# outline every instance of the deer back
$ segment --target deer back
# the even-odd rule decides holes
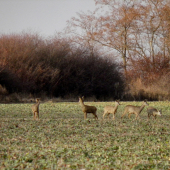
[[[84,111],[88,113],[91,113],[96,112],[97,108],[94,106],[92,106],[84,105],[83,110]]]
[[[127,105],[125,108],[129,113],[138,113],[140,110],[140,106]]]

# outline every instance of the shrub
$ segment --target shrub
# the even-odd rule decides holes
[[[81,47],[72,46],[71,41],[64,38],[58,37],[54,38],[56,39],[45,40],[37,35],[22,34],[24,35],[18,35],[0,36],[0,56],[1,54],[0,62],[3,67],[8,69],[8,73],[12,75],[14,80],[10,80],[9,82],[13,82],[13,86],[10,86],[10,83],[4,82],[4,84],[9,92],[16,91],[21,88],[23,92],[35,94],[45,93],[51,96],[63,97],[71,95],[72,96],[84,95],[89,97],[90,96],[95,96],[98,98],[116,98],[120,97],[123,91],[123,81],[120,74],[118,65],[112,60],[108,58],[102,58],[96,51],[92,54],[90,53],[90,49]],[[14,88],[15,85],[19,87]]]
[[[123,87],[122,85],[123,83],[120,72],[118,71],[118,67],[114,62],[107,58],[107,59],[102,58],[99,54],[91,55],[87,49],[86,50],[82,50],[81,53],[79,50],[75,52],[70,56],[69,56],[66,60],[60,67],[61,72],[60,75],[60,81],[58,82],[58,86],[56,87],[55,94],[61,96],[59,95],[63,96],[69,93],[77,95],[93,96],[93,95],[97,97],[98,98],[116,98],[120,97],[120,96],[123,91]]]
[[[132,65],[131,66],[128,72],[128,78],[129,76],[128,83],[128,88],[129,94],[133,96],[134,98],[139,99],[147,98],[151,100],[156,100],[169,99],[170,95],[170,90],[169,86],[170,80],[169,75],[170,77],[169,59],[165,57],[164,57],[160,54],[159,54],[155,56],[155,60],[153,64],[153,60],[152,62],[150,58],[142,58],[135,60],[131,60]]]
[[[22,84],[20,80],[17,76],[18,75],[16,75],[6,68],[2,66],[0,66],[0,82],[1,90],[1,94],[7,94],[8,92],[10,93],[14,92],[18,92],[22,91]]]

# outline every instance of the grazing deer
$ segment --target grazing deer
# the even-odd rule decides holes
[[[156,120],[156,116],[161,116],[162,114],[162,109],[160,110],[157,109],[152,107],[148,107],[147,110],[148,116],[148,118],[149,120],[152,115]]]
[[[84,114],[84,119],[88,118],[87,117],[87,113],[92,113],[97,120],[98,118],[96,114],[97,110],[98,109],[94,106],[92,106],[84,105],[84,97],[79,97],[79,102],[81,106],[82,110]]]
[[[39,110],[40,100],[38,99],[36,99],[36,104],[32,105],[31,110],[32,108],[34,119],[35,121],[38,117],[39,120]]]
[[[137,106],[129,105],[125,106],[124,112],[122,116],[121,117],[122,119],[124,115],[128,113],[129,113],[128,117],[130,118],[131,114],[135,114],[136,116],[135,120],[136,119],[139,118],[139,115],[142,111],[146,105],[148,105],[147,101],[145,100],[144,100],[141,106]]]
[[[103,118],[103,120],[105,116],[107,113],[108,118],[110,114],[113,114],[113,121],[115,119],[115,115],[118,108],[118,105],[120,105],[119,101],[115,101],[115,106],[105,106],[104,111]]]

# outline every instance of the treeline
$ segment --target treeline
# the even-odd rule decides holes
[[[0,74],[1,94],[6,93],[24,93],[37,95],[40,94],[45,94],[50,97],[78,97],[80,94],[88,97],[92,96],[98,99],[120,98],[123,91],[123,78],[120,72],[118,64],[111,58],[103,58],[97,51],[93,53],[86,47],[78,47],[74,46],[67,39],[56,37],[53,39],[44,39],[35,34],[23,34],[19,35],[4,35],[0,37]],[[6,91],[3,89],[6,88]]]
[[[128,0],[123,1],[115,0],[95,0],[97,7],[96,11],[84,13],[82,12],[70,20],[65,30],[52,39],[44,39],[35,34],[7,35],[0,36],[0,82],[1,86],[0,90],[2,94],[17,92],[26,92],[32,94],[38,94],[43,93],[49,96],[62,97],[77,97],[78,95],[91,96],[95,98],[105,100],[118,98],[122,100],[141,100],[145,99],[152,100],[170,100],[170,31],[170,2],[165,0],[138,0],[140,1]]]

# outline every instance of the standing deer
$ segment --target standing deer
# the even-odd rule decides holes
[[[38,117],[39,120],[39,110],[40,100],[38,99],[36,99],[36,104],[32,105],[31,110],[32,108],[34,119],[35,121]]]
[[[152,116],[156,119],[157,116],[161,116],[162,114],[162,110],[158,110],[158,109],[152,107],[148,107],[147,110],[148,115],[148,119],[150,119],[151,115]]]
[[[119,101],[115,101],[115,106],[105,106],[104,111],[103,118],[103,120],[105,116],[107,113],[108,118],[110,114],[113,114],[113,121],[115,119],[115,115],[119,105],[120,105]]]
[[[139,118],[139,115],[142,111],[146,105],[149,105],[146,100],[144,100],[141,106],[137,106],[129,105],[125,106],[124,112],[122,116],[121,117],[122,119],[124,115],[128,113],[129,113],[128,117],[130,118],[131,114],[135,114],[136,116],[135,120],[136,119]]]
[[[81,106],[82,110],[84,114],[84,119],[88,118],[87,117],[87,113],[92,113],[97,120],[98,118],[96,114],[97,110],[98,109],[94,106],[89,106],[84,104],[84,97],[79,97],[79,102]]]

